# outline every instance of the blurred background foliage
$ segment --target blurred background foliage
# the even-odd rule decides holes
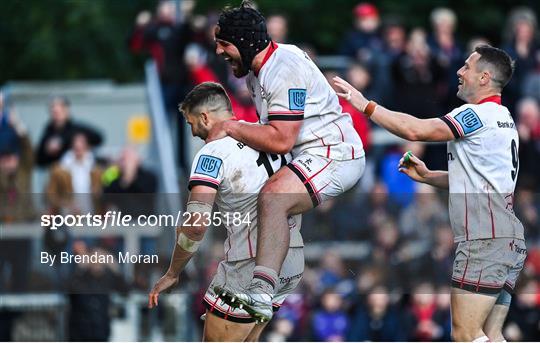
[[[0,85],[9,80],[35,80],[101,78],[111,78],[120,82],[138,81],[143,77],[142,66],[144,57],[131,55],[127,47],[127,36],[132,28],[137,14],[143,10],[155,11],[157,0],[1,0],[0,8]],[[459,19],[457,34],[463,41],[474,36],[485,36],[496,45],[500,43],[505,25],[505,17],[512,8],[521,5],[529,6],[540,13],[540,2],[535,0],[478,0],[456,1],[430,0],[385,1],[372,1],[380,9],[383,19],[391,14],[400,17],[408,28],[419,26],[429,29],[429,13],[436,6],[446,6],[455,10]],[[353,19],[352,8],[360,1],[348,0],[258,0],[256,2],[264,14],[283,13],[289,20],[289,36],[291,41],[312,44],[320,54],[331,54],[335,52],[345,32],[351,28]],[[240,1],[222,0],[198,0],[195,12],[201,14],[216,11],[226,5],[237,5]]]

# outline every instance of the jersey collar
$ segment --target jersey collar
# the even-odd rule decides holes
[[[485,98],[478,102],[478,104],[480,104],[488,102],[494,102],[500,105],[501,105],[501,96],[499,95],[495,95]]]
[[[254,71],[255,76],[258,77],[260,71],[268,60],[278,47],[278,44],[272,41],[271,40],[269,48],[262,61],[261,66],[258,71]]]

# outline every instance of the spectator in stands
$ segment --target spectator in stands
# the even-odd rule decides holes
[[[368,293],[365,305],[359,305],[352,317],[347,335],[347,341],[405,341],[406,337],[399,310],[390,304],[390,297],[388,293],[388,289],[382,286],[378,286]]]
[[[291,294],[285,301],[280,308],[280,309],[275,315],[275,319],[278,320],[284,319],[293,326],[293,331],[288,334],[288,341],[295,341],[302,340],[306,323],[310,313],[309,308],[311,301],[310,295],[306,289],[297,289],[295,294]],[[284,330],[277,329],[277,325],[274,325],[277,331],[283,333]]]
[[[465,59],[469,55],[474,51],[476,47],[483,45],[491,45],[490,41],[486,38],[481,36],[477,36],[472,38],[467,42],[467,47],[466,45],[467,50],[464,54]]]
[[[385,153],[380,159],[380,165],[379,167],[381,180],[385,185],[388,191],[391,201],[395,204],[401,207],[405,207],[411,204],[417,187],[417,183],[409,181],[406,176],[400,173],[395,173],[395,168],[404,152],[409,150],[418,155],[423,156],[424,154],[425,147],[422,143],[414,142],[409,142],[399,146],[390,146]]]
[[[316,341],[331,341],[335,342],[340,341],[344,341],[349,325],[349,319],[343,309],[343,302],[342,295],[331,289],[325,291],[321,297],[321,308],[314,313],[312,324],[313,335]]]
[[[533,241],[536,239],[540,238],[540,219],[538,195],[529,184],[531,181],[526,180],[520,183],[520,187],[516,193],[515,206],[515,210],[518,217],[523,222],[526,237]],[[530,256],[528,260],[532,260]]]
[[[78,132],[73,135],[71,149],[64,155],[59,163],[52,167],[46,191],[52,212],[65,211],[72,214],[77,214],[92,213],[93,210],[99,211],[98,200],[102,193],[101,176],[102,170],[96,165],[94,155],[90,148],[86,134],[83,132]]]
[[[433,246],[428,252],[424,267],[421,269],[422,273],[427,273],[429,270],[429,279],[436,285],[446,285],[450,284],[450,277],[452,269],[454,252],[454,238],[452,230],[447,220],[445,223],[440,223],[434,230],[434,239]]]
[[[358,60],[369,64],[378,52],[382,50],[383,43],[379,33],[380,19],[378,10],[373,4],[364,2],[358,4],[353,11],[355,19],[354,28],[346,34],[345,38],[341,45],[340,53]]]
[[[235,92],[237,85],[245,85],[244,80],[239,80],[232,75],[232,72],[227,63],[224,59],[215,54],[214,29],[219,17],[212,13],[207,16],[199,17],[201,22],[196,28],[198,30],[196,33],[195,44],[203,50],[204,60],[206,67],[210,69],[217,80],[216,82],[222,83],[228,92]],[[192,79],[192,84],[197,85],[196,81]]]
[[[273,14],[266,18],[267,31],[269,35],[274,42],[281,43],[288,43],[287,34],[288,36],[288,21],[286,17],[282,14]]]
[[[291,337],[294,331],[294,324],[289,318],[279,317],[273,320],[271,331],[266,335],[266,341],[273,342],[285,342],[290,341],[290,337]]]
[[[363,240],[371,240],[382,224],[389,220],[395,219],[398,213],[399,208],[389,196],[388,190],[385,184],[380,181],[376,181],[366,198],[362,198],[353,210],[358,212],[360,218],[365,218],[356,228],[359,233],[359,238]]]
[[[451,9],[439,7],[432,11],[430,16],[433,32],[428,39],[428,44],[432,54],[442,68],[445,75],[443,84],[445,89],[441,91],[445,111],[449,110],[460,105],[459,101],[455,95],[455,90],[458,85],[458,79],[455,75],[463,63],[463,50],[455,36],[455,32],[457,21],[457,16]]]
[[[400,233],[403,238],[413,240],[417,243],[421,242],[423,247],[427,249],[431,246],[434,234],[433,229],[443,223],[448,222],[448,216],[441,201],[432,186],[422,184],[417,186],[415,197],[415,201],[402,211],[399,220]]]
[[[426,34],[422,29],[413,29],[407,43],[406,53],[401,56],[392,67],[394,91],[397,95],[394,100],[395,107],[401,108],[408,113],[413,113],[421,118],[435,117],[447,112],[444,105],[444,100],[447,94],[446,86],[447,72],[432,55],[427,41]],[[447,170],[446,149],[446,144],[431,144],[426,147],[425,160],[427,165],[436,170]]]
[[[0,208],[0,222],[13,222],[28,221],[34,218],[35,214],[33,209],[31,195],[32,189],[31,180],[33,165],[33,154],[31,144],[25,126],[18,118],[15,113],[4,108],[3,94],[0,91],[0,202],[2,205]]]
[[[536,100],[532,98],[524,98],[518,102],[516,107],[517,125],[520,141],[519,158],[520,156],[520,173],[518,182],[522,183],[524,182],[531,186],[535,190],[539,189],[538,176],[540,172],[540,107]]]
[[[525,77],[523,84],[522,95],[526,97],[531,97],[535,99],[540,104],[540,53],[536,53],[536,69],[529,72]]]
[[[516,104],[523,92],[523,86],[526,76],[534,71],[538,65],[537,55],[540,51],[540,44],[539,37],[537,33],[537,18],[534,12],[530,8],[524,7],[517,7],[510,13],[504,33],[504,42],[503,48],[515,61],[515,68],[513,76],[509,83],[505,89],[505,96],[503,99],[504,104],[509,108],[512,114]]]
[[[201,83],[210,81],[213,82],[219,82],[218,77],[207,63],[207,59],[208,55],[206,51],[198,44],[189,44],[186,48],[184,59],[191,82],[195,85]]]
[[[383,94],[379,94],[379,101],[386,103],[389,107],[394,107],[394,101],[397,96],[395,92],[392,73],[392,67],[398,58],[405,53],[407,37],[406,30],[400,18],[396,16],[391,16],[384,20],[383,35],[383,50],[379,58],[380,68],[377,76],[379,87],[376,88]]]
[[[123,150],[117,163],[111,166],[104,171],[102,178],[102,182],[104,187],[103,191],[107,205],[115,205],[124,213],[132,215],[149,214],[154,212],[155,198],[154,194],[157,190],[157,179],[154,173],[148,170],[141,165],[141,159],[135,147],[127,146]],[[117,196],[106,196],[109,194],[117,194]]]
[[[147,11],[140,12],[136,19],[136,24],[129,38],[129,48],[134,53],[149,53],[157,63],[166,109],[171,113],[175,113],[178,104],[189,91],[189,74],[183,58],[186,47],[193,39],[193,32],[189,19],[194,6],[194,0],[185,0],[180,2],[182,18],[177,18],[175,0],[160,1],[156,10],[155,18]]]
[[[386,219],[378,225],[374,232],[374,236],[371,256],[370,257],[370,263],[378,265],[387,270],[392,274],[392,277],[401,278],[401,276],[397,269],[397,265],[401,262],[399,254],[400,248],[400,239],[398,226],[395,222],[389,219]],[[392,279],[392,284],[394,284]]]
[[[69,293],[70,310],[69,317],[69,341],[108,341],[111,329],[111,313],[110,309],[111,303],[110,297],[112,292],[124,292],[128,289],[117,264],[103,263],[94,263],[86,264],[80,263],[75,265],[73,272],[70,278],[68,287]],[[79,255],[89,255],[96,253],[99,255],[105,255],[111,253],[102,249],[87,247],[83,241],[78,240],[73,243],[73,253]]]
[[[451,290],[448,282],[445,282],[445,285],[437,289],[436,297],[437,309],[435,316],[435,322],[439,325],[442,330],[442,335],[437,339],[444,342],[448,342],[452,341],[451,336],[451,295],[450,297]],[[452,263],[452,257],[449,262]]]
[[[24,126],[18,119],[13,111],[8,111],[4,105],[3,93],[0,91],[0,226],[9,223],[33,220],[35,216],[31,195],[31,177],[33,157],[31,145]],[[13,239],[1,236],[0,245],[0,292],[24,292],[27,288],[30,269],[31,241],[22,237]]]
[[[73,137],[76,132],[84,132],[88,140],[89,144],[93,147],[100,145],[102,142],[102,135],[95,130],[87,126],[75,122],[71,119],[70,106],[70,102],[65,96],[54,96],[49,103],[50,119],[45,129],[42,134],[38,148],[36,159],[38,165],[42,167],[48,167],[61,159],[64,154],[70,147]]]
[[[441,85],[445,79],[444,71],[439,65],[436,59],[432,58],[429,46],[426,39],[426,34],[422,29],[416,28],[410,33],[405,54],[401,55],[392,67],[392,71],[395,94],[399,94],[395,100],[395,106],[408,113],[414,113],[420,117],[425,118],[436,116],[444,112],[440,106],[444,93]]]
[[[381,39],[380,26],[381,22],[378,9],[372,3],[360,3],[354,9],[355,22],[354,29],[347,33],[340,49],[340,53],[353,59],[353,61],[360,63],[368,70],[371,75],[371,87],[374,94],[379,97],[379,101],[387,100],[388,91],[391,81],[388,71],[388,63],[385,57],[383,40]]]
[[[390,57],[390,62],[392,62],[402,54],[405,52],[406,47],[407,35],[405,27],[402,22],[400,18],[395,16],[391,16],[384,20],[383,37],[383,50],[385,54]]]
[[[321,259],[320,266],[320,272],[318,285],[320,288],[319,292],[332,288],[337,292],[343,295],[346,295],[352,291],[354,286],[353,281],[348,278],[344,262],[337,252],[332,250],[327,250]]]
[[[540,336],[540,288],[537,281],[533,279],[525,279],[519,287],[513,300],[508,314],[506,326],[504,330],[504,337],[509,341],[537,341]]]
[[[437,312],[438,311],[434,287],[430,284],[425,282],[417,285],[413,290],[412,299],[408,313],[407,323],[409,327],[407,331],[409,336],[407,340],[412,341],[436,341],[442,338],[444,334],[444,326],[437,322],[438,317]]]
[[[247,83],[241,83],[230,96],[233,112],[238,120],[243,120],[249,122],[255,123],[259,121],[259,118],[257,114],[256,108],[246,84]]]

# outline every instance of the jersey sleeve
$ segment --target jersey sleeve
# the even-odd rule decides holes
[[[283,121],[298,121],[303,120],[307,96],[307,83],[304,79],[301,70],[294,70],[290,64],[284,63],[279,68],[276,74],[269,76],[269,81],[266,89],[268,92],[268,121],[276,120]]]
[[[188,187],[189,190],[198,185],[202,185],[216,189],[218,189],[224,177],[224,165],[222,156],[218,153],[209,149],[205,146],[198,152],[193,161]]]
[[[444,116],[439,118],[446,123],[452,132],[455,139],[466,137],[473,135],[479,132],[485,125],[480,116],[471,105],[464,105],[457,108],[452,111]]]

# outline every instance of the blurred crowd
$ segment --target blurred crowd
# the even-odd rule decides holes
[[[367,151],[368,168],[360,184],[345,196],[326,203],[305,215],[303,234],[307,244],[329,240],[365,243],[366,253],[344,261],[334,252],[321,250],[321,258],[309,262],[300,294],[291,297],[279,313],[266,338],[274,341],[315,339],[321,341],[358,340],[408,340],[433,341],[450,339],[449,294],[448,288],[453,258],[453,239],[447,211],[447,195],[427,186],[416,184],[395,169],[404,151],[410,150],[425,160],[431,169],[447,169],[446,144],[372,144],[372,136],[379,129],[341,98],[343,111],[350,114]],[[450,8],[434,8],[430,15],[430,27],[407,27],[398,14],[382,13],[374,4],[360,3],[352,9],[354,21],[341,42],[336,42],[335,54],[346,57],[349,63],[341,66],[319,64],[328,80],[339,74],[368,97],[388,107],[425,118],[442,116],[461,104],[456,95],[458,70],[475,47],[482,44],[498,45],[510,54],[516,64],[514,77],[503,93],[503,104],[509,108],[517,124],[520,135],[520,177],[514,205],[519,218],[525,223],[529,252],[528,263],[508,320],[505,333],[509,339],[530,340],[540,337],[539,319],[540,299],[540,233],[538,183],[540,148],[540,38],[535,14],[530,8],[518,7],[509,12],[500,42],[491,42],[483,36],[470,37],[462,42],[457,35],[459,19]],[[225,63],[214,54],[213,29],[217,19],[215,12],[204,16],[192,13],[193,1],[182,1],[179,19],[172,3],[161,3],[153,19],[148,11],[138,15],[129,45],[135,53],[146,51],[158,61],[165,90],[168,86],[168,62],[182,69],[190,85],[177,93],[174,101],[165,97],[171,111],[176,111],[176,104],[191,87],[203,81],[218,81],[227,87],[236,116],[247,121],[258,121],[244,82],[233,77]],[[270,13],[267,17],[268,32],[275,42],[298,44],[317,64],[319,55],[308,42],[291,42],[288,38],[288,17],[283,13]],[[204,275],[211,276],[216,265],[205,263],[209,271]],[[200,282],[202,291],[209,280],[204,277]],[[171,34],[158,35],[160,30]]]
[[[449,288],[454,246],[448,215],[447,195],[430,187],[416,184],[395,169],[404,151],[411,150],[433,169],[446,169],[446,144],[389,144],[377,142],[374,137],[380,129],[340,98],[344,111],[350,114],[366,149],[368,163],[365,176],[355,188],[340,198],[327,202],[304,216],[303,234],[307,245],[313,245],[318,258],[308,258],[301,288],[286,301],[267,331],[265,338],[274,341],[299,340],[336,341],[392,341],[396,340],[437,341],[450,340]],[[490,43],[505,49],[516,62],[515,74],[503,94],[503,102],[511,111],[520,133],[520,175],[513,206],[525,227],[528,246],[528,260],[505,326],[505,334],[508,340],[537,340],[540,335],[540,199],[540,39],[535,12],[521,6],[509,12],[500,42],[490,42],[480,35],[461,42],[457,37],[459,19],[450,8],[434,8],[430,16],[431,27],[407,27],[398,14],[383,13],[372,3],[360,3],[352,9],[354,21],[341,42],[336,42],[335,54],[346,57],[348,64],[338,66],[319,64],[326,77],[342,76],[368,97],[388,107],[427,118],[444,115],[460,104],[455,95],[457,84],[456,73],[469,53],[479,44]],[[101,213],[114,208],[133,214],[152,213],[156,205],[152,196],[141,202],[131,194],[151,195],[158,191],[159,183],[155,173],[145,166],[136,147],[126,145],[117,156],[97,156],[94,150],[107,140],[100,132],[72,114],[69,99],[61,95],[52,96],[48,104],[49,120],[40,137],[30,137],[13,104],[0,94],[0,223],[36,222],[42,213],[59,214]],[[254,122],[258,119],[244,80],[236,79],[224,61],[216,56],[213,33],[217,13],[194,14],[194,0],[184,0],[178,9],[175,1],[161,1],[154,13],[145,10],[138,15],[128,38],[129,49],[136,54],[147,54],[157,62],[165,107],[177,125],[179,166],[185,169],[191,164],[184,148],[187,137],[182,136],[184,122],[177,117],[177,105],[193,86],[204,81],[218,81],[227,88],[237,119]],[[109,291],[146,290],[151,286],[151,272],[140,265],[132,281],[127,281],[119,267],[106,265],[82,265],[66,270],[61,268],[49,281],[32,274],[31,241],[19,237],[0,240],[0,292],[33,290],[32,285],[50,283],[52,289],[77,293],[71,297],[70,338],[76,340],[107,340],[110,334]],[[125,243],[116,238],[74,239],[65,230],[45,231],[44,246],[52,254],[65,250],[81,254],[93,251],[120,251]],[[187,275],[191,291],[200,294],[207,286],[224,249],[219,245],[206,256],[200,256],[197,263],[206,272]],[[272,13],[266,16],[269,34],[277,43],[294,43],[305,49],[317,64],[319,57],[309,42],[291,42],[288,38],[288,17],[284,14]],[[47,173],[43,191],[45,206],[37,206],[32,196],[32,174],[37,167]],[[353,253],[344,257],[341,250],[328,249],[318,243],[329,241],[359,244]],[[14,319],[1,311],[0,339],[9,340],[9,322]],[[142,247],[146,253],[156,253],[156,245],[148,241]]]

